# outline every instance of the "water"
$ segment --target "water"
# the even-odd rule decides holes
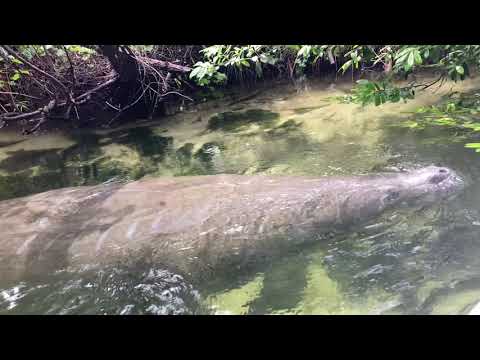
[[[260,266],[253,272],[232,271],[228,274],[220,274],[209,283],[193,284],[166,271],[147,264],[123,265],[97,271],[86,270],[74,273],[64,270],[39,278],[29,278],[17,284],[0,284],[0,313],[5,314],[124,314],[207,313],[230,314],[460,314],[468,312],[480,299],[480,197],[480,156],[462,145],[470,139],[460,137],[447,128],[431,127],[418,131],[397,125],[413,117],[408,112],[420,106],[438,104],[450,90],[469,91],[480,88],[479,78],[419,94],[407,104],[388,104],[380,108],[336,103],[330,97],[344,94],[350,87],[349,83],[330,84],[323,82],[308,83],[300,88],[292,85],[260,85],[253,96],[239,92],[232,98],[209,102],[168,118],[113,130],[65,134],[60,131],[40,136],[26,137],[7,131],[0,133],[0,199],[8,199],[61,187],[96,184],[108,181],[128,181],[144,177],[195,175],[223,173],[242,174],[341,175],[367,174],[385,169],[413,168],[433,164],[450,167],[463,175],[470,185],[460,197],[431,207],[392,211],[354,231],[311,246],[298,248],[274,262]]]
[[[180,276],[167,271],[142,264],[136,264],[135,270],[119,266],[100,270],[87,268],[78,272],[58,271],[42,279],[24,281],[0,291],[0,314],[91,314],[98,315],[119,314],[123,315],[136,314],[161,315],[194,314],[208,311],[208,309],[202,309],[200,303],[200,294]]]

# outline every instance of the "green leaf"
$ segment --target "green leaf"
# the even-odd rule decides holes
[[[421,52],[415,51],[415,64],[417,65],[421,65],[422,63],[422,58],[420,54],[420,53]]]
[[[441,125],[451,125],[449,126],[457,125],[457,123],[454,119],[446,117],[444,118],[436,119],[435,118],[434,123]]]
[[[311,51],[312,46],[310,45],[305,45],[298,51],[297,56],[299,56],[308,57]]]
[[[323,57],[324,53],[323,51],[320,51],[318,55],[314,58],[313,63],[316,63],[317,62],[319,58]]]
[[[218,72],[216,73],[215,73],[214,77],[217,83],[222,83],[226,81],[227,80],[227,76],[225,74]]]
[[[361,79],[356,81],[358,83],[356,84],[362,85],[366,85],[370,83],[370,81],[365,79]]]
[[[299,49],[300,51],[301,45],[287,45],[286,47],[289,49],[293,50],[298,52]]]
[[[455,69],[456,70],[458,74],[462,75],[464,74],[464,70],[463,66],[456,66]]]
[[[465,145],[466,148],[471,148],[480,149],[480,143],[468,143],[466,144]]]
[[[343,64],[340,69],[341,71],[342,69],[342,73],[346,73],[345,72],[351,65],[353,60],[349,60]]]
[[[16,72],[10,79],[14,81],[15,81],[19,80],[21,76],[20,73]]]
[[[200,67],[195,67],[190,73],[189,78],[191,79],[197,76],[198,72],[200,71]]]
[[[480,131],[480,124],[464,124],[463,127],[471,129],[474,131]]]
[[[415,61],[415,57],[414,52],[411,52],[408,57],[407,62],[407,63],[409,67],[409,68],[413,67]]]
[[[410,128],[414,129],[412,128],[417,128],[419,126],[418,122],[412,120],[408,120],[406,121],[399,126],[401,126]]]
[[[204,78],[207,73],[207,68],[203,67],[200,67],[198,72],[197,77],[202,78]]]
[[[261,54],[260,57],[260,61],[263,63],[267,63],[271,65],[275,65],[277,59],[272,57],[265,54]]]
[[[395,56],[395,59],[398,60],[407,56],[410,50],[410,48],[405,48],[399,51],[398,52]]]

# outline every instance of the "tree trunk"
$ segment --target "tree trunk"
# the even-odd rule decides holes
[[[119,76],[119,77],[114,90],[113,88],[112,96],[117,102],[118,108],[123,108],[133,101],[133,97],[139,92],[139,82],[140,74],[138,65],[132,52],[127,46],[111,45],[99,45],[100,52],[107,57],[113,68]]]

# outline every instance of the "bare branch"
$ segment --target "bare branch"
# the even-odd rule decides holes
[[[164,97],[170,94],[175,94],[183,97],[193,102],[194,100],[191,98],[178,92],[174,91],[172,91],[162,94],[162,97]]]
[[[59,103],[54,99],[50,101],[48,105],[31,112],[21,114],[15,113],[5,113],[0,115],[0,121],[11,121],[25,119],[34,117],[41,114],[46,115],[50,112],[57,107],[63,107],[67,105],[73,103],[69,100]],[[85,103],[89,98],[91,94],[111,84],[117,80],[119,76],[115,76],[106,82],[101,84],[93,89],[90,90],[74,99],[73,104],[78,105]],[[71,111],[67,110],[68,114]]]
[[[56,71],[53,59],[52,58],[45,45],[43,45],[44,53],[45,51],[45,56],[49,59],[50,65],[54,73],[56,73]],[[36,52],[35,46],[34,49]]]
[[[32,69],[42,74],[50,79],[60,86],[64,92],[68,99],[68,92],[69,94],[67,87],[56,78],[53,76],[42,70],[33,64],[28,61],[12,49],[7,45],[2,45],[2,46],[7,52],[7,53],[21,61]]]
[[[445,78],[444,74],[442,74],[435,80],[430,83],[424,84],[418,84],[411,86],[415,88],[417,87],[421,87],[423,91],[424,90],[432,86]]]
[[[38,97],[29,95],[16,92],[6,92],[0,91],[0,94],[11,95],[9,94],[14,95],[16,95],[30,98],[40,100],[42,100]]]
[[[146,57],[140,56],[136,56],[134,57],[140,61],[143,61],[151,65],[155,65],[166,70],[176,72],[187,72],[192,71],[190,67],[180,65],[165,61],[153,59]]]
[[[70,65],[70,70],[72,78],[73,83],[73,87],[75,86],[77,81],[76,80],[75,73],[72,61],[71,60],[69,53],[67,49],[63,44],[62,46],[67,57],[68,61]]]
[[[134,105],[142,98],[145,93],[147,89],[148,88],[145,88],[138,98],[134,101],[128,105],[122,108],[108,123],[109,126],[115,120],[126,110]]]
[[[94,88],[79,96],[75,99],[75,103],[76,102],[79,100],[81,100],[87,97],[93,93],[98,91],[110,85],[116,81],[117,81],[119,77],[116,73],[111,79],[101,84]]]
[[[12,116],[8,116],[8,115],[13,113],[10,113],[3,114],[0,116],[0,120],[7,121],[15,120],[19,120],[34,117],[32,116],[38,115],[42,112],[43,108],[41,108],[34,111],[17,115]]]
[[[46,86],[39,82],[36,78],[32,76],[31,78],[40,88],[45,90],[50,96],[53,96],[53,92],[49,90]],[[3,51],[0,51],[0,56],[1,56],[5,59],[6,63],[10,63],[10,59],[5,55]],[[18,71],[22,70],[17,64],[13,63],[10,64]],[[4,50],[6,53],[6,49],[5,51],[0,45],[0,49]]]
[[[13,110],[17,110],[17,106],[13,97],[10,84],[10,81],[7,80],[6,84],[7,84],[9,90],[10,100],[11,105]],[[8,77],[8,70],[6,64],[5,65],[5,72]]]
[[[41,125],[47,121],[46,117],[43,113],[36,125],[32,128],[28,130],[26,128],[23,132],[24,135],[28,135],[34,133]]]

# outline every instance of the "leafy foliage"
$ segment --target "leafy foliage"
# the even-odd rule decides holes
[[[358,46],[355,51],[370,49],[374,55],[372,66],[380,63],[384,65],[385,72],[391,75],[386,77],[386,81],[391,82],[392,75],[397,75],[405,76],[415,70],[426,68],[432,68],[436,70],[440,80],[449,78],[455,81],[464,80],[470,73],[470,68],[480,66],[480,45],[422,45],[418,46],[406,45],[388,46],[381,47],[378,52],[373,48],[369,46]],[[386,102],[382,100],[395,102],[399,100],[399,97],[405,99],[414,97],[414,93],[413,88],[421,86],[413,81],[409,88],[399,88],[397,92],[393,90],[393,85],[386,86],[390,91],[390,96],[386,94],[383,96],[376,91],[364,84],[359,84],[354,92],[362,92],[362,104],[374,103],[376,105],[380,105]],[[345,71],[356,62],[348,60],[342,67],[342,71]],[[426,84],[422,87],[426,88],[431,86]],[[352,96],[352,101],[355,101],[355,96]]]
[[[218,71],[220,67],[213,64],[209,62],[196,62],[194,69],[190,73],[190,78],[195,79],[200,86],[208,85],[213,83],[214,84],[220,84],[226,81],[226,75]]]
[[[406,101],[413,98],[415,94],[414,90],[411,86],[400,88],[393,86],[392,83],[387,81],[375,82],[367,80],[357,80],[357,86],[352,90],[352,94],[340,98],[345,102],[361,103],[363,106],[368,104],[373,103],[377,106],[389,102],[398,102],[401,100]]]
[[[225,83],[228,79],[225,73],[228,70],[241,73],[247,69],[254,69],[257,77],[262,77],[264,64],[274,65],[279,60],[276,55],[277,49],[258,45],[236,46],[230,45],[214,45],[206,48],[200,51],[204,55],[205,61],[200,61],[195,64],[190,76],[190,78],[195,80],[200,86]]]
[[[367,71],[372,69],[383,70],[384,76],[381,81],[358,81],[352,95],[341,100],[357,102],[364,105],[373,104],[377,106],[389,102],[405,101],[414,97],[416,88],[422,86],[414,81],[408,86],[396,88],[391,80],[396,76],[405,77],[414,71],[425,68],[432,68],[437,72],[440,79],[462,80],[469,76],[471,68],[480,66],[480,45],[267,45],[246,45],[242,46],[226,45],[214,45],[205,48],[200,52],[204,55],[204,60],[196,63],[190,77],[202,86],[220,84],[225,83],[231,75],[240,76],[244,72],[248,72],[254,70],[257,77],[262,77],[265,67],[272,66],[279,68],[287,64],[291,74],[300,75],[320,62],[338,65],[338,71],[344,75],[348,70],[355,71]],[[425,89],[428,84],[422,84]],[[215,75],[219,73],[224,75]]]

